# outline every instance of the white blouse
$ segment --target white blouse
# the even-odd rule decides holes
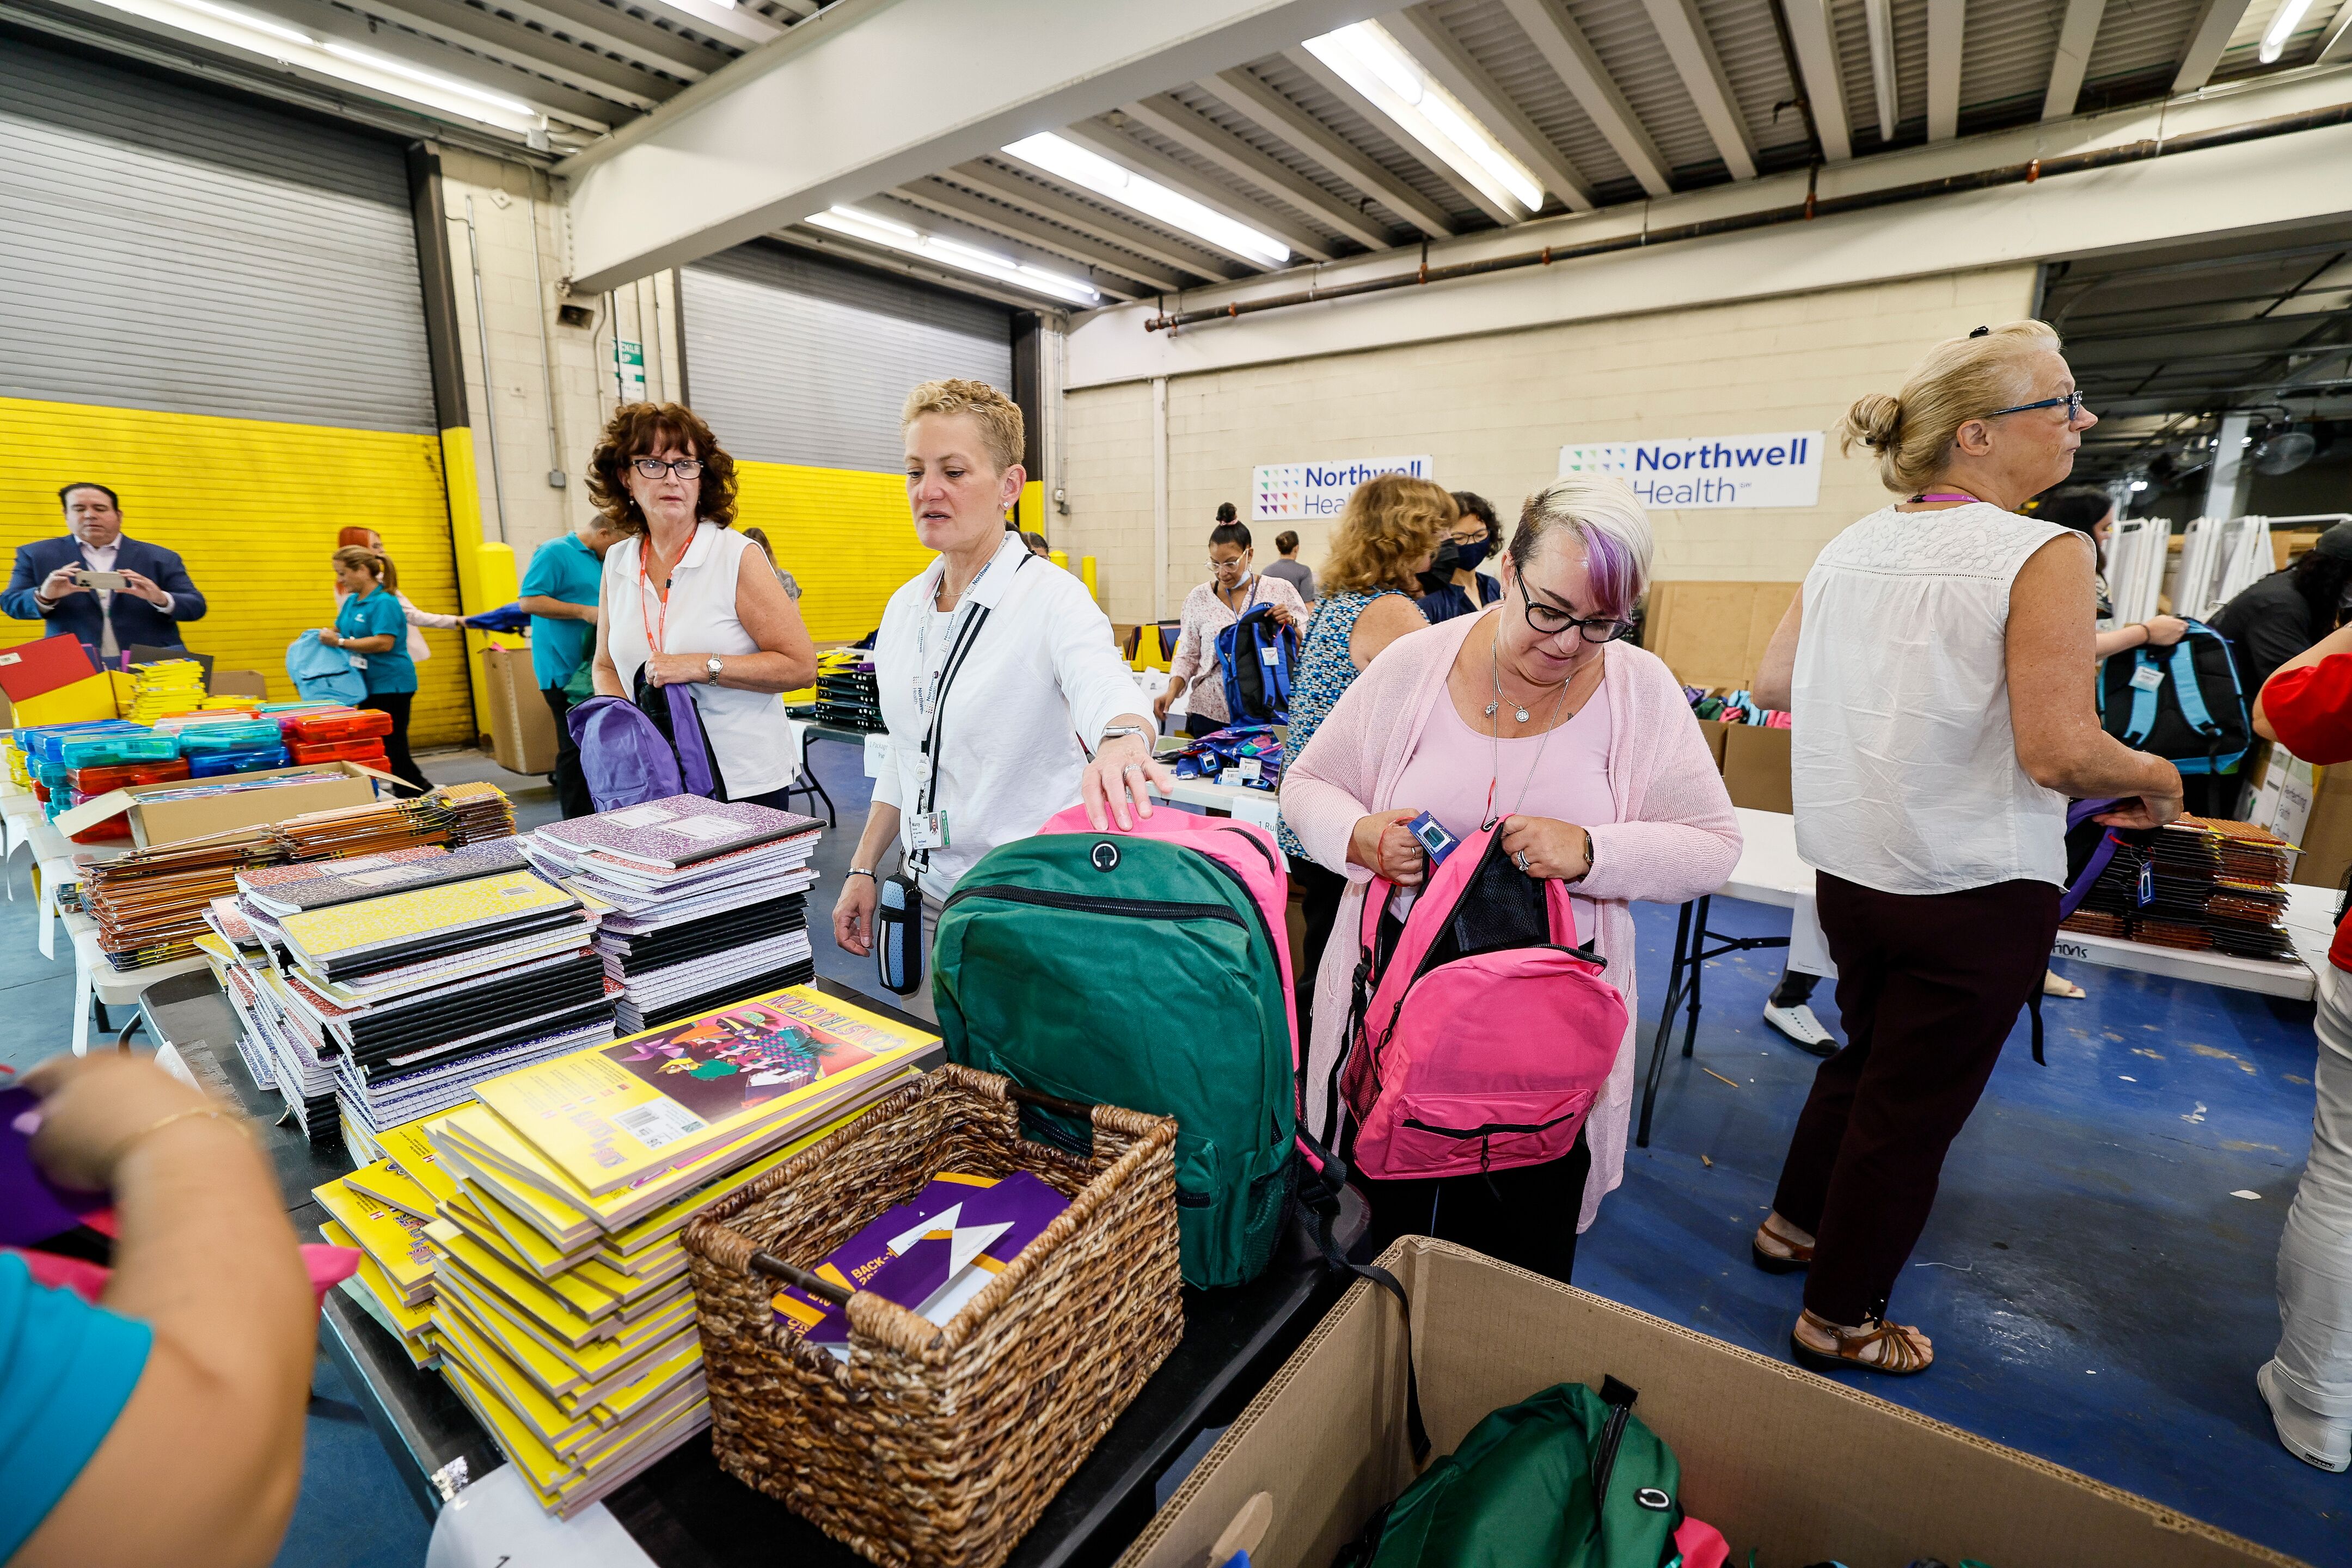
[[[1033,835],[1049,816],[1079,803],[1079,779],[1100,732],[1121,714],[1149,714],[1150,708],[1113,643],[1108,620],[1077,578],[1045,559],[1029,556],[1019,534],[1008,532],[997,553],[949,616],[939,616],[932,605],[944,564],[937,561],[894,594],[883,615],[873,654],[880,706],[888,731],[888,754],[873,786],[873,801],[913,812],[928,774],[921,746],[930,721],[924,685],[934,679],[956,630],[976,605],[991,609],[947,695],[934,808],[947,813],[950,845],[930,854],[924,892],[940,900],[980,857],[996,845]]]
[[[1853,524],[1822,551],[1802,585],[1803,611],[1792,686],[1792,789],[1798,852],[1814,868],[1878,891],[1911,895],[1942,894],[2021,879],[2065,884],[2064,795],[2036,784],[2018,763],[2006,677],[2006,631],[2013,578],[2037,549],[2071,531],[1979,503],[1908,514],[1888,507]]]
[[[758,555],[758,547],[738,532],[704,521],[672,574],[667,612],[641,570],[642,539],[628,537],[607,552],[604,562],[600,599],[606,647],[625,693],[635,693],[635,679],[656,639],[664,652],[704,653],[725,658],[761,651],[736,614],[738,572],[747,551]],[[741,800],[783,788],[798,773],[798,749],[780,696],[699,682],[689,688],[730,799]]]

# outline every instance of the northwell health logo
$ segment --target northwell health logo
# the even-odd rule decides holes
[[[1819,431],[1567,445],[1560,449],[1559,474],[1606,473],[1623,479],[1645,505],[1663,508],[1810,507],[1818,502],[1822,442]]]

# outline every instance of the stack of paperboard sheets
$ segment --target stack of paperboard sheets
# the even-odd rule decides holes
[[[267,829],[256,829],[181,845],[165,846],[103,860],[86,856],[77,858],[86,908],[98,923],[100,949],[118,969],[129,970],[194,955],[195,939],[205,932],[205,910],[212,900],[236,892],[238,873],[279,863],[286,858]]]
[[[2284,924],[2292,848],[2284,839],[2249,823],[2185,816],[2138,841],[2121,842],[2078,910],[2063,923],[2067,929],[2189,951],[2212,951],[2249,958],[2290,963],[2295,952]]]
[[[814,953],[807,930],[806,890],[816,879],[809,864],[824,830],[816,819],[754,805],[682,796],[549,825],[535,831],[526,844],[535,864],[575,891],[612,906],[595,942],[607,976],[619,989],[619,1027],[627,1034],[696,1015],[726,1002],[807,981],[814,976]]]
[[[894,1090],[937,1059],[938,1040],[804,988],[761,998],[479,1084],[478,1102],[422,1123],[432,1161],[423,1169],[404,1129],[388,1133],[385,1151],[401,1171],[432,1192],[436,1217],[424,1229],[435,1268],[429,1334],[444,1372],[550,1512],[567,1515],[608,1492],[708,1425],[708,1414],[689,1279],[678,1234],[696,1211],[751,1182]]]

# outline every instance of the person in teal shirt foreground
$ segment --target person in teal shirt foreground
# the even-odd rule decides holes
[[[339,588],[349,595],[340,607],[334,626],[319,631],[320,642],[346,650],[363,669],[368,696],[359,706],[387,712],[394,727],[383,742],[391,772],[419,794],[432,787],[411,758],[407,738],[411,704],[418,685],[415,664],[406,650],[407,621],[398,595],[382,586],[385,558],[365,546],[352,545],[337,549],[332,558]]]
[[[605,527],[601,514],[576,531],[537,546],[522,580],[517,606],[532,616],[530,639],[534,677],[555,720],[558,749],[553,782],[563,817],[590,816],[594,809],[566,718],[574,700],[563,689],[593,657],[597,632],[603,558],[625,536]]]
[[[111,1192],[116,1226],[112,1269],[97,1304],[33,1281],[24,1257],[0,1254],[0,1557],[17,1568],[170,1563],[176,1568],[261,1568],[273,1561],[299,1494],[316,1319],[315,1302],[273,1172],[236,1115],[142,1058],[112,1054],[51,1058],[23,1080],[41,1098],[30,1155],[58,1186]]]

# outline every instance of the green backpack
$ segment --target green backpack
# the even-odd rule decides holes
[[[1284,913],[1288,876],[1269,833],[1252,826],[1161,807],[1129,831],[1093,831],[1076,808],[1057,816],[1035,836],[991,849],[961,879],[940,911],[933,952],[933,996],[949,1058],[1055,1097],[1173,1117],[1182,1279],[1196,1288],[1241,1285],[1264,1271],[1282,1231],[1296,1185],[1296,1040]],[[1030,1135],[1081,1150],[1088,1132],[1075,1120],[1024,1107]]]
[[[1679,1465],[1671,1450],[1630,1413],[1635,1392],[1611,1376],[1599,1394],[1580,1384],[1564,1383],[1486,1415],[1452,1455],[1432,1466],[1370,1524],[1338,1562],[1346,1568],[1661,1568],[1683,1561],[1675,1538],[1685,1518],[1678,1501]]]

